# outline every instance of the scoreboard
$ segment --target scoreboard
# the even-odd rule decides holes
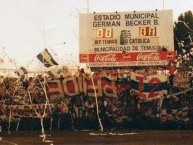
[[[80,54],[79,52],[80,63],[86,63],[93,67],[112,66],[127,66],[150,65],[163,65],[167,64],[168,60],[175,59],[174,45],[173,38],[173,23],[172,10],[163,10],[159,11],[147,11],[125,12],[121,12],[117,13],[113,12],[107,13],[80,13],[80,31],[79,35],[80,41]],[[161,48],[165,48],[166,52],[160,52]],[[144,59],[138,59],[140,58],[146,58]]]

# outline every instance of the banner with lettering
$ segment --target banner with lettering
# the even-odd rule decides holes
[[[129,88],[129,84],[119,85],[115,83],[115,81],[110,80],[104,77],[105,78],[102,78],[94,79],[94,84],[93,84],[91,79],[86,79],[82,77],[68,77],[70,78],[66,78],[61,82],[57,80],[55,81],[49,81],[47,87],[47,92],[51,102],[52,101],[55,99],[60,98],[78,96],[76,95],[84,94],[90,97],[95,97],[95,94],[94,89],[96,89],[96,93],[97,97],[105,96],[108,97],[114,97],[114,98],[118,97],[117,94],[120,90],[130,89]]]
[[[62,86],[61,82],[59,81],[61,80],[55,80],[51,81],[48,81],[46,87],[47,93],[51,102],[52,101],[55,99],[58,99],[64,97]]]
[[[96,55],[99,54],[108,54],[122,55],[121,53],[125,53],[123,55],[135,52],[140,53],[150,52],[169,51],[174,51],[173,32],[173,25],[172,10],[161,10],[157,11],[143,11],[127,12],[123,12],[97,13],[80,13],[80,39],[81,37],[80,46],[80,63],[91,63],[94,68],[95,63],[98,67],[100,63],[106,63],[113,66],[122,65],[126,65],[128,64],[119,63],[115,60],[118,56],[114,57],[107,55],[103,57]],[[150,65],[156,65],[157,62],[153,60],[144,61],[144,66],[147,62],[152,61]],[[160,59],[159,61],[163,61],[168,59],[166,57],[164,60]],[[121,60],[121,62],[126,62],[129,60]]]
[[[9,110],[6,111],[11,113],[11,117],[29,117],[36,118],[41,117],[44,113],[44,108],[45,110],[45,115],[44,117],[51,117],[51,110],[53,110],[54,106],[54,104],[48,104],[46,108],[46,110],[45,108],[45,104],[35,104],[31,105],[10,105],[9,108],[4,108]],[[9,115],[8,113],[7,116]],[[6,112],[5,110],[4,112]]]
[[[167,75],[163,74],[155,75],[144,76],[144,75],[137,74],[133,72],[131,74],[131,82],[130,86],[132,90],[135,90],[140,98],[141,99],[146,100],[150,100],[158,98],[164,95],[165,94],[167,94],[169,87],[168,83],[168,79]]]

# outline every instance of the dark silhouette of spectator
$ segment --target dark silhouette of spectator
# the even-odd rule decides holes
[[[94,110],[95,112],[94,108],[94,104],[90,101],[92,100],[88,100],[85,104],[85,105],[87,112],[87,116],[89,117],[93,117],[94,115]]]
[[[140,110],[140,106],[139,101],[140,99],[138,95],[136,94],[134,94],[132,98],[133,100],[133,108],[134,106],[132,116],[132,122],[133,126],[132,126],[134,130],[138,128],[139,118]]]
[[[156,100],[154,100],[152,104],[152,109],[153,119],[154,121],[158,118],[156,117],[158,110],[158,104]]]
[[[46,102],[46,96],[43,90],[40,90],[39,93],[38,100],[38,104],[42,104]]]
[[[60,75],[59,78],[60,81],[63,81],[64,80],[64,76],[62,75]]]
[[[163,47],[162,48],[162,52],[167,52],[167,48]]]
[[[99,105],[100,109],[99,107],[100,111],[100,117],[102,120],[103,125],[104,129],[110,128],[108,126],[109,121],[108,123],[107,110],[107,102],[105,98],[103,97],[101,98],[100,107]]]
[[[170,88],[173,89],[173,85],[175,74],[176,69],[175,62],[173,61],[169,61],[168,66],[167,64],[167,69],[169,72],[169,78]]]
[[[28,80],[23,80],[22,84],[25,90],[27,90],[29,86],[29,84]]]
[[[163,52],[167,52],[167,47],[166,49],[163,45],[162,47],[160,46],[158,50],[158,51]]]
[[[60,108],[58,104],[55,104],[53,112],[52,116],[53,114],[53,130],[58,129],[59,125],[60,109]]]

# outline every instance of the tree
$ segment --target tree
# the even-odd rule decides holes
[[[179,17],[178,18],[177,22],[174,23],[174,46],[176,51],[181,54],[186,53],[188,53],[190,49],[190,45],[193,41],[193,13],[190,11],[186,11],[188,12],[181,13]]]

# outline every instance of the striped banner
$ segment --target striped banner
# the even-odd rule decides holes
[[[163,74],[155,75],[144,76],[144,75],[137,74],[133,72],[131,74],[131,83],[130,85],[131,89],[136,91],[138,95],[141,99],[145,99],[150,100],[161,97],[162,96],[165,94],[167,94],[169,87],[168,83],[168,79],[167,75]]]

